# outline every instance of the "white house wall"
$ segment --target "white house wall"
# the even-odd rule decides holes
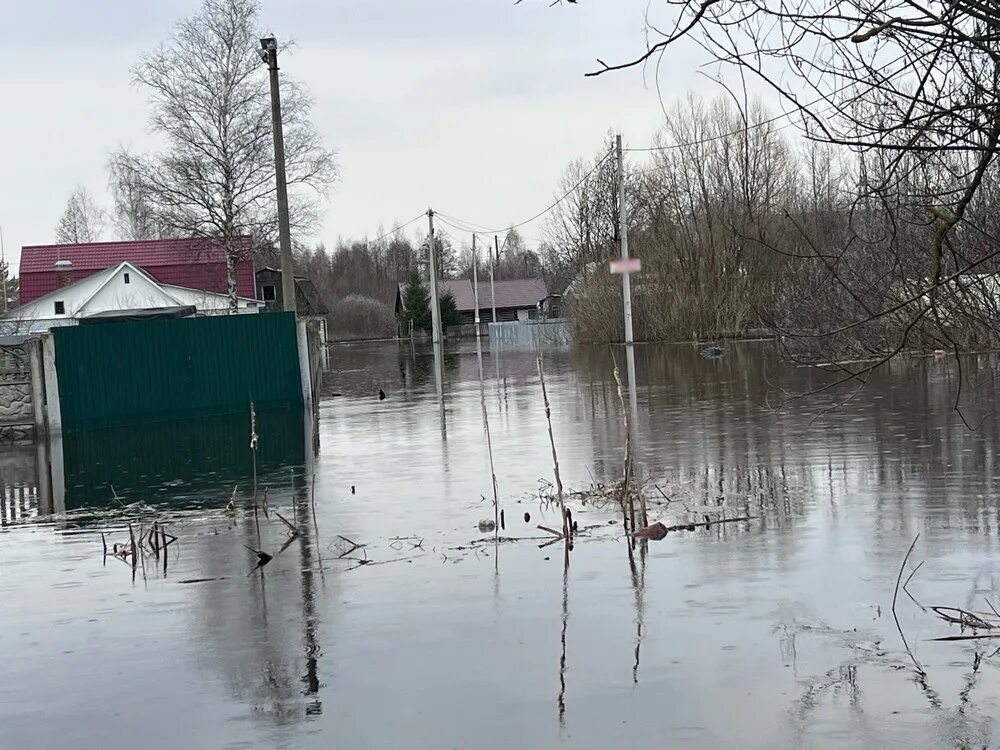
[[[193,305],[201,312],[209,313],[214,312],[225,312],[229,310],[229,299],[227,295],[183,287],[164,285],[163,288],[182,305]],[[238,305],[240,311],[250,308],[256,311],[257,307],[256,301],[243,298],[239,298]]]
[[[76,309],[77,317],[83,317],[109,311],[167,307],[177,306],[180,302],[159,285],[144,274],[128,266],[123,266],[115,270],[110,278],[105,277],[106,283],[84,304]],[[127,273],[130,283],[124,282]]]
[[[80,318],[111,311],[183,306],[194,306],[200,314],[227,314],[229,310],[228,295],[169,285],[161,285],[140,269],[123,262],[118,267],[107,269],[23,305],[0,319],[0,335],[24,334],[42,332],[58,326],[76,324]],[[257,313],[261,308],[255,300],[239,298],[238,313]],[[63,303],[64,312],[58,315],[54,309],[57,302]],[[129,284],[124,282],[128,273]]]
[[[45,322],[46,326],[44,330],[63,321],[67,324],[72,324],[77,310],[83,305],[106,280],[113,269],[95,274],[71,285],[19,306],[6,317],[4,323],[21,324],[31,321]],[[55,313],[55,301],[63,301],[65,312],[61,315]]]

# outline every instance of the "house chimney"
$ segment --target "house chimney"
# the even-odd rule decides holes
[[[60,288],[68,286],[72,283],[73,269],[73,263],[69,260],[57,260],[54,265]]]

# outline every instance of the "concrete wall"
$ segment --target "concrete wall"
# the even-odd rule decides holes
[[[29,440],[44,431],[44,386],[42,380],[41,345],[37,338],[23,341],[0,343],[0,440],[9,441]]]

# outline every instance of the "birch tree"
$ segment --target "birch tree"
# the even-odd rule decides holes
[[[277,245],[277,210],[268,71],[258,55],[261,23],[258,0],[205,0],[197,14],[178,23],[170,40],[142,57],[133,72],[134,83],[149,92],[152,109],[150,127],[166,144],[158,153],[138,154],[123,149],[112,157],[112,171],[120,185],[136,190],[149,205],[159,231],[179,236],[202,237],[220,243],[225,251],[230,305],[237,308],[236,266],[243,256],[238,237],[252,234],[256,248]],[[323,143],[310,119],[311,101],[303,87],[285,77],[281,87],[286,168],[293,236],[309,233],[317,223],[318,205],[336,174],[334,155]]]
[[[81,243],[89,243],[99,241],[104,223],[104,211],[99,208],[86,188],[82,186],[77,186],[72,193],[69,198],[55,230],[56,242],[60,244]]]

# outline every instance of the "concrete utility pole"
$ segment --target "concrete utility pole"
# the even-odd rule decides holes
[[[8,297],[8,269],[6,265],[2,231],[2,227],[0,227],[0,265],[3,269],[2,279],[0,281],[3,287],[3,297],[4,313],[8,311],[9,304]]]
[[[623,261],[629,260],[627,230],[624,170],[624,161],[621,134],[617,134],[616,139],[619,208],[618,215],[621,257]],[[633,343],[633,327],[632,322],[630,273],[622,273],[623,289],[624,322],[625,342],[627,346]]]
[[[271,105],[279,227],[279,244],[281,261],[283,310],[296,312],[295,281],[291,247],[289,215],[282,123],[277,57],[277,43],[275,37],[261,38],[261,59],[269,65]]]
[[[473,274],[474,301],[475,307],[475,314],[474,318],[475,326],[475,334],[478,342],[480,334],[480,310],[479,299],[477,263],[476,242],[476,235],[472,234],[472,252]]]
[[[440,311],[437,282],[437,268],[434,229],[434,213],[432,209],[428,209],[427,214],[429,221],[429,234],[428,243],[431,302],[432,328],[432,341],[435,345],[442,341]]]
[[[490,283],[491,293],[492,315],[492,322],[497,323],[497,316],[495,298],[494,273],[494,269],[499,261],[499,246],[498,235],[494,235],[495,245],[495,252],[493,262],[490,267]]]

